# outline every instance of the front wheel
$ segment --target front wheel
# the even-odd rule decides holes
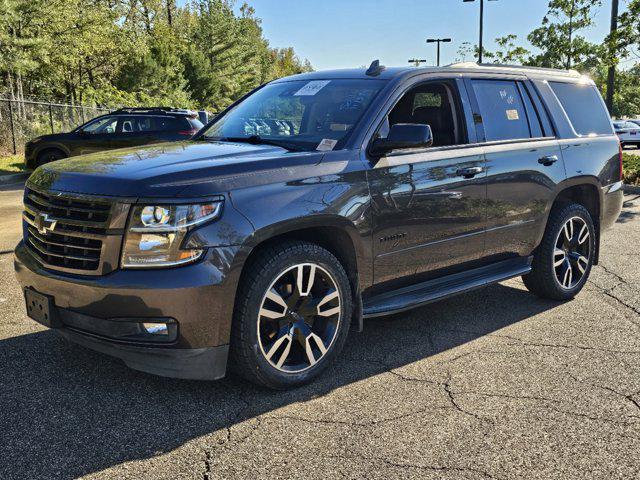
[[[568,300],[577,295],[587,282],[595,256],[595,230],[592,219],[588,211],[581,204],[569,204],[552,210],[543,239],[535,253],[531,273],[523,277],[524,284],[531,292],[540,297],[558,300]]]
[[[333,254],[318,245],[304,242],[293,242],[263,250],[243,277],[235,307],[231,346],[231,367],[248,380],[271,388],[280,389],[294,387],[307,383],[319,375],[338,355],[345,343],[351,318],[352,306],[351,288],[345,270]]]
[[[49,148],[41,152],[37,157],[36,162],[36,166],[41,166],[54,161],[66,158],[68,156],[64,152],[56,148]]]

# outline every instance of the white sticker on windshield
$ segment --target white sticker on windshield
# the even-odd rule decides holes
[[[317,94],[320,90],[330,83],[330,80],[326,80],[322,81],[312,81],[308,83],[295,93],[294,96],[313,96]]]
[[[338,142],[337,140],[329,139],[323,139],[318,146],[316,150],[319,151],[332,151]]]

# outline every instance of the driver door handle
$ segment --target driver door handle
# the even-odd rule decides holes
[[[556,155],[547,155],[549,156],[544,156],[540,158],[539,157],[538,163],[539,163],[545,166],[550,166],[554,164],[554,163],[558,161],[558,156]]]
[[[481,167],[468,167],[466,168],[461,168],[456,171],[457,176],[461,176],[468,179],[472,178],[479,174],[483,172],[485,170]]]

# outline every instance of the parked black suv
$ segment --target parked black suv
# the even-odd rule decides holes
[[[28,169],[33,169],[46,163],[72,156],[81,155],[106,150],[188,139],[197,133],[203,126],[199,119],[198,113],[186,110],[158,107],[153,108],[127,108],[118,110],[106,115],[97,117],[69,132],[36,137],[25,145],[25,164]]]
[[[189,141],[84,156],[39,167],[29,179],[24,198],[24,239],[15,250],[15,270],[25,293],[28,315],[73,341],[124,360],[130,367],[160,375],[196,379],[216,379],[225,375],[227,363],[247,379],[276,389],[311,381],[341,353],[351,324],[361,330],[363,319],[395,313],[516,276],[523,276],[525,285],[537,296],[568,301],[582,289],[598,257],[601,233],[616,221],[623,202],[620,147],[602,99],[592,81],[573,72],[463,64],[440,68],[385,68],[374,64],[370,69],[307,73],[271,82],[238,101]]]

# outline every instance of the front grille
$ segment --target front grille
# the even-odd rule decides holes
[[[33,255],[46,265],[63,269],[91,271],[96,271],[100,267],[103,244],[106,237],[111,214],[112,203],[81,197],[53,194],[46,194],[30,189],[26,189],[24,199],[25,210],[23,217],[26,223],[25,234],[25,243]]]

